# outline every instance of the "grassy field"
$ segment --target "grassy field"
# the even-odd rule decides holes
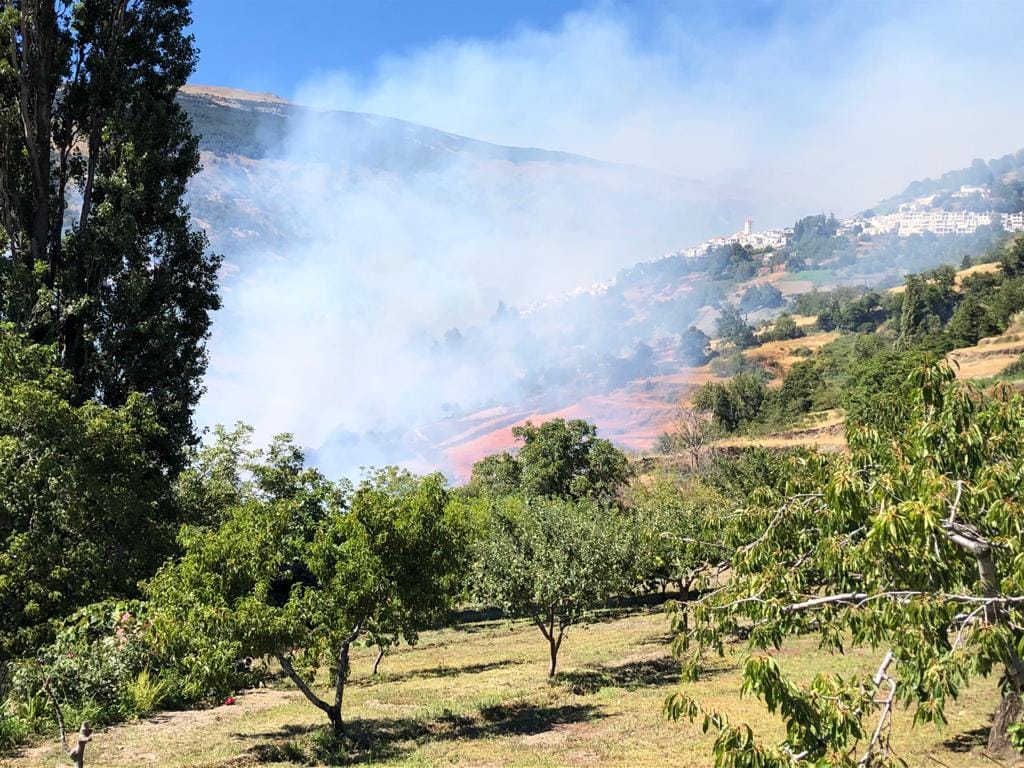
[[[345,705],[353,747],[343,762],[398,766],[711,766],[710,739],[688,723],[667,722],[660,711],[665,698],[679,686],[677,666],[668,652],[668,622],[659,607],[634,612],[571,631],[560,655],[561,675],[551,683],[545,678],[546,645],[533,625],[496,621],[471,623],[425,634],[415,648],[402,647],[384,659],[379,676],[370,676],[374,651],[363,647],[355,657]],[[204,710],[168,713],[96,733],[86,765],[123,768],[145,765],[227,768],[256,765],[285,766],[315,762],[315,744],[323,722],[320,714],[283,683],[241,695],[235,705]],[[995,703],[995,682],[982,681],[950,708],[951,725],[944,731],[931,726],[911,729],[907,713],[897,713],[898,750],[910,766],[991,766],[997,764],[981,752],[986,724]],[[738,697],[738,653],[689,688],[705,702],[770,737],[780,734],[779,725],[753,700]],[[830,658],[817,653],[812,637],[787,646],[779,656],[785,668],[808,677],[821,670],[842,673],[873,669],[882,653],[860,653]],[[64,765],[54,747],[46,744],[28,748],[2,764],[14,768]]]

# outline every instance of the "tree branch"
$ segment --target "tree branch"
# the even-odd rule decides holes
[[[318,697],[295,670],[289,658],[283,654],[276,654],[276,658],[284,671],[296,686],[314,706],[329,714],[332,712],[332,707],[323,700]]]

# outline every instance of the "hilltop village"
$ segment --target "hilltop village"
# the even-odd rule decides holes
[[[988,188],[963,185],[959,191],[947,196],[932,194],[899,204],[895,211],[880,213],[870,210],[839,221],[837,234],[854,236],[895,234],[901,237],[931,233],[936,235],[973,234],[980,227],[997,227],[1011,233],[1024,232],[1024,211],[1004,212],[988,209],[985,204],[991,200]],[[699,244],[665,255],[699,258],[722,246],[739,245],[758,251],[767,251],[786,247],[793,238],[794,231],[792,227],[753,231],[753,220],[747,219],[742,229],[731,235],[714,237]]]

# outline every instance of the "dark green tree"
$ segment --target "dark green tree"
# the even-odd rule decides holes
[[[137,595],[137,580],[149,575],[172,550],[179,517],[154,446],[163,432],[150,403],[138,395],[129,397],[124,405],[113,409],[91,401],[77,407],[68,401],[73,384],[69,373],[55,366],[52,348],[28,344],[7,325],[0,328],[0,662],[30,652],[51,639],[57,621],[83,605],[111,597]]]
[[[0,66],[0,221],[4,240],[0,266],[0,316],[38,341],[54,342],[61,365],[73,375],[72,401],[79,404],[93,398],[113,407],[125,404],[133,391],[149,398],[165,431],[160,451],[171,468],[180,466],[181,448],[193,439],[191,420],[207,358],[204,347],[212,313],[219,305],[215,284],[218,259],[206,253],[206,236],[192,228],[184,198],[187,182],[199,167],[198,143],[187,116],[174,98],[195,67],[196,53],[187,28],[191,22],[189,0],[22,0],[2,4],[0,29],[5,55]]]
[[[961,301],[945,329],[952,345],[958,347],[973,346],[982,338],[999,333],[1000,329],[985,305],[978,299],[973,296],[968,296]]]
[[[715,425],[725,432],[732,432],[757,419],[768,396],[768,391],[760,374],[754,373],[740,373],[725,383],[709,382],[696,390],[693,397],[693,407],[699,411],[711,414]]]
[[[1009,278],[1015,278],[1024,277],[1024,237],[1017,237],[1005,250],[1000,259],[1000,264],[1003,274]]]
[[[724,304],[721,309],[720,314],[716,322],[716,333],[724,341],[733,345],[740,350],[757,345],[757,341],[752,327],[746,322],[746,318],[736,308],[729,304]]]
[[[475,490],[497,496],[515,492],[531,497],[554,497],[566,499],[588,498],[604,502],[612,501],[632,474],[627,457],[609,441],[598,437],[596,427],[582,420],[566,420],[558,418],[536,425],[529,422],[513,428],[513,435],[524,444],[516,454],[499,454],[487,457],[474,465],[471,485]]]
[[[708,359],[710,352],[710,338],[701,330],[691,325],[681,336],[678,348],[681,360],[685,364],[695,366],[703,365]]]

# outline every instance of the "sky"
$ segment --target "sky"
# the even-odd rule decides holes
[[[811,192],[801,200],[847,213],[868,206],[912,180],[1017,149],[1024,142],[1015,135],[1021,109],[1015,77],[1024,60],[1017,36],[1024,19],[1024,2],[717,2],[518,0],[195,0],[193,30],[202,55],[192,82],[264,91],[323,107],[384,114],[497,143],[571,151],[703,180],[747,186],[764,193]]]
[[[202,56],[193,81],[204,84],[224,85],[288,96],[317,72],[344,70],[356,76],[370,76],[379,58],[445,39],[493,39],[506,35],[522,25],[549,27],[557,24],[564,14],[584,6],[579,0],[193,0],[194,33]]]

